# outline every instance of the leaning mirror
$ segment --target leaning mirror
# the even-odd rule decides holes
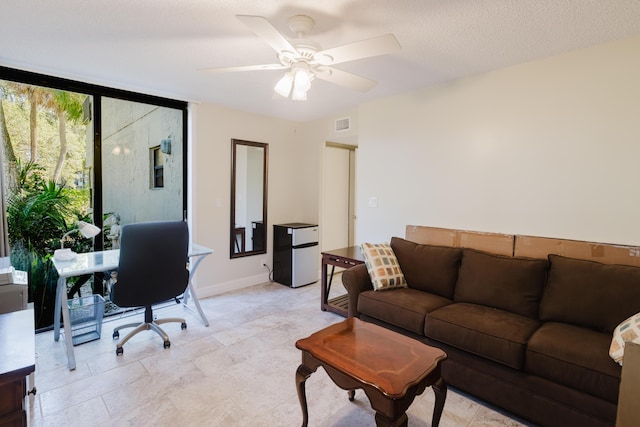
[[[266,253],[267,195],[267,180],[268,144],[255,142],[232,139],[231,188],[230,256],[233,258]]]

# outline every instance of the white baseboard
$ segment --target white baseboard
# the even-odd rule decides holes
[[[208,285],[200,283],[195,286],[198,297],[201,299],[209,297],[227,292],[239,290],[245,288],[267,282],[269,281],[269,276],[267,272],[262,274],[256,275],[236,280]]]

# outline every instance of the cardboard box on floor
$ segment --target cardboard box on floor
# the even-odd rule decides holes
[[[406,239],[418,243],[443,246],[469,248],[501,255],[513,256],[514,235],[502,234],[440,228],[409,225],[406,228]]]
[[[443,246],[469,248],[502,255],[535,258],[546,258],[548,254],[555,254],[572,258],[590,260],[608,264],[618,264],[640,266],[640,247],[551,238],[541,237],[480,232],[412,225],[407,225],[405,239],[419,243]]]

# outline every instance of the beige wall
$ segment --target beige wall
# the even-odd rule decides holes
[[[272,224],[292,221],[317,222],[322,227],[322,210],[327,201],[323,192],[323,174],[331,171],[324,163],[324,145],[328,141],[358,145],[356,163],[356,241],[388,241],[393,235],[403,236],[406,224],[555,237],[636,245],[640,244],[640,227],[635,226],[640,215],[640,84],[640,38],[633,38],[491,72],[439,86],[367,103],[340,115],[302,124],[201,104],[191,106],[190,199],[193,240],[216,250],[202,265],[197,280],[198,293],[204,296],[267,281],[267,272],[261,268],[262,259],[272,264]],[[267,255],[229,260],[230,139],[236,138],[269,143],[268,230]],[[334,119],[351,116],[352,130],[343,134],[334,132]],[[369,197],[378,197],[378,208],[368,207]]]
[[[191,130],[190,160],[190,218],[192,238],[197,243],[213,248],[215,252],[201,264],[196,283],[201,297],[268,281],[268,272],[262,266],[263,260],[272,266],[273,224],[296,221],[303,222],[318,222],[317,157],[313,148],[299,136],[299,124],[291,122],[205,104],[195,104],[190,107]],[[231,142],[232,138],[269,143],[268,178],[268,197],[267,254],[231,259],[229,253]]]
[[[640,41],[637,37],[508,68],[430,88],[361,105],[359,111],[359,145],[357,161],[358,213],[357,241],[388,241],[392,235],[403,236],[405,224],[414,224],[484,231],[526,234],[615,243],[640,244]],[[378,208],[367,207],[368,198],[378,197]]]

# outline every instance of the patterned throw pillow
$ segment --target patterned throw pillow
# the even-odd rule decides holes
[[[374,291],[394,289],[395,288],[406,288],[407,284],[396,257],[392,249],[388,243],[377,244],[363,243],[361,249],[365,259],[365,263],[373,284]]]
[[[625,342],[631,342],[640,344],[640,312],[630,317],[618,325],[614,331],[612,342],[609,350],[609,354],[612,359],[619,364],[622,365],[623,361]]]

